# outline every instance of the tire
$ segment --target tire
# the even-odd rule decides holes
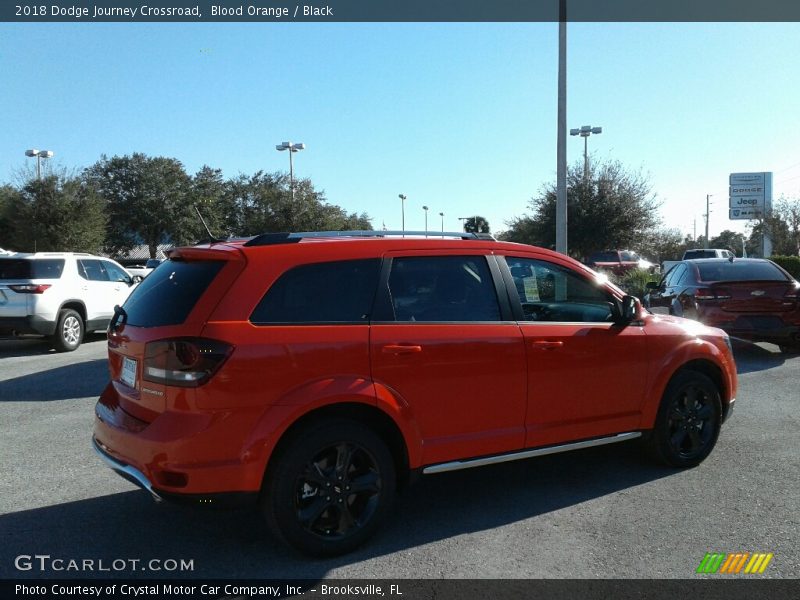
[[[263,490],[261,506],[268,525],[276,536],[303,553],[315,556],[334,556],[350,552],[371,537],[388,515],[394,501],[396,486],[396,471],[392,455],[384,442],[366,426],[350,420],[337,418],[314,423],[296,432],[271,461]]]
[[[677,373],[668,385],[661,402],[653,430],[647,438],[646,445],[651,454],[660,462],[673,467],[684,468],[694,467],[702,462],[712,451],[718,438],[721,426],[721,403],[719,391],[714,383],[703,374],[688,370]]]
[[[51,342],[54,349],[59,352],[68,352],[76,350],[82,342],[85,333],[83,320],[77,312],[71,309],[63,309],[59,312],[59,316],[55,332],[51,338]]]

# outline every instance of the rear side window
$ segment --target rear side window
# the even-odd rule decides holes
[[[124,305],[129,325],[141,327],[156,327],[180,324],[184,322],[202,294],[211,283],[224,265],[224,261],[168,261],[163,267],[156,270],[134,289]]]
[[[252,313],[250,321],[257,325],[292,323],[368,323],[378,280],[380,259],[368,259],[309,264],[296,267],[283,274],[270,288]]]
[[[478,322],[501,321],[501,316],[494,284],[485,257],[481,256],[447,256],[443,257],[407,257],[394,259],[389,280],[389,287],[396,321],[439,322]]]
[[[80,276],[85,279],[92,281],[109,281],[108,275],[100,260],[79,260],[78,263]]]
[[[715,262],[709,263],[697,263],[700,274],[700,279],[705,282],[724,281],[787,281],[787,278],[779,268],[770,262]]]
[[[0,280],[31,279],[60,279],[63,272],[65,262],[64,259],[0,259]]]

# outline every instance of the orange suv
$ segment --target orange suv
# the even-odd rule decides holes
[[[442,234],[435,237],[379,231],[275,234],[174,249],[117,310],[109,328],[110,381],[97,402],[93,447],[115,471],[148,490],[154,497],[207,505],[227,501],[255,502],[277,536],[306,553],[325,556],[347,552],[366,540],[389,514],[396,489],[416,473],[431,474],[640,438],[656,458],[675,467],[694,467],[708,456],[733,408],[738,380],[727,334],[694,321],[646,313],[638,302],[577,261],[551,251],[470,234]]]

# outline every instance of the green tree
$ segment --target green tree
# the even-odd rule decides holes
[[[659,263],[669,260],[680,260],[685,250],[692,242],[691,238],[683,236],[680,230],[672,228],[660,228],[652,230],[636,247],[639,253],[649,259]]]
[[[490,233],[490,226],[488,221],[483,216],[474,216],[465,220],[464,225],[464,231],[468,233]]]
[[[151,258],[155,258],[158,246],[164,243],[183,244],[196,240],[198,231],[198,220],[191,203],[191,182],[181,163],[174,158],[150,157],[140,153],[127,156],[108,158],[104,156],[94,165],[85,171],[85,179],[106,202],[109,221],[106,241],[108,250],[114,253],[125,252],[140,244],[147,244]]]
[[[47,251],[100,252],[104,244],[106,219],[103,201],[79,178],[53,174],[42,178],[29,180],[15,196],[11,196],[6,222],[13,228],[9,238],[17,251]]]
[[[568,218],[568,244],[571,254],[580,258],[598,250],[629,248],[635,249],[646,240],[658,222],[657,212],[659,204],[647,178],[640,173],[630,172],[619,162],[592,162],[587,179],[584,175],[583,160],[569,167],[567,179]],[[509,240],[549,247],[555,247],[556,217],[556,183],[552,182],[545,185],[539,195],[530,201],[531,214],[516,218],[508,223],[510,228],[504,237]]]
[[[746,238],[743,233],[735,232],[728,230],[724,230],[717,236],[710,239],[709,244],[709,248],[716,248],[729,249],[735,254],[741,256]]]
[[[0,185],[0,248],[7,250],[15,249],[11,239],[14,238],[16,221],[15,215],[21,202],[18,190],[10,185]]]

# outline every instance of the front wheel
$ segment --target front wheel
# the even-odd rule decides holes
[[[658,460],[670,466],[683,468],[697,466],[709,455],[715,445],[719,435],[721,424],[721,403],[719,391],[716,386],[706,375],[693,371],[683,371],[675,376],[667,387],[659,409],[654,428],[647,442],[650,451]]]
[[[51,338],[51,342],[56,351],[61,352],[68,352],[73,351],[78,348],[83,339],[84,333],[84,325],[81,316],[75,311],[71,309],[62,309],[59,314],[55,333]]]
[[[360,423],[343,419],[331,419],[308,426],[294,434],[288,444],[275,456],[267,474],[262,505],[269,528],[290,545],[305,553],[317,556],[333,556],[349,552],[367,540],[379,527],[388,514],[394,501],[396,478],[394,462],[386,444],[372,431]]]

